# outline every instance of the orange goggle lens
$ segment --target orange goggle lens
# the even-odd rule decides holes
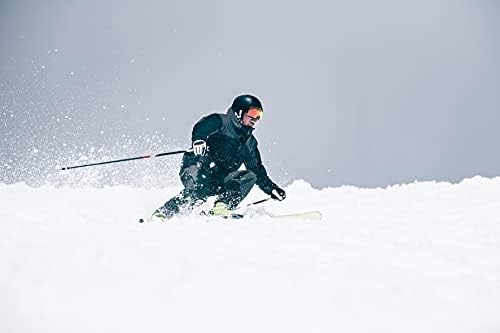
[[[262,119],[263,114],[263,110],[255,108],[252,108],[248,110],[247,115],[252,118],[256,119],[257,118]]]

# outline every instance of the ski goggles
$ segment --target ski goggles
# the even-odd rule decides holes
[[[258,119],[258,120],[262,119],[263,114],[263,110],[256,108],[250,108],[247,112],[246,114],[250,117],[254,119]]]

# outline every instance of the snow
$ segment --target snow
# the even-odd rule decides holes
[[[1,208],[0,213],[0,332],[361,332],[500,332],[500,178],[474,177],[457,184],[426,182],[372,189],[362,189],[350,186],[318,190],[301,180],[287,187],[287,201],[266,203],[254,209],[278,213],[319,210],[323,213],[323,221],[274,220],[260,215],[237,221],[215,220],[200,216],[180,217],[164,224],[139,224],[136,219],[149,213],[181,188],[175,186],[162,189],[145,189],[123,186],[73,188],[48,186],[33,187],[23,184],[0,185]],[[265,197],[255,189],[245,203]]]

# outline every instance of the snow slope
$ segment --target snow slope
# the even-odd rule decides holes
[[[284,203],[265,203],[260,209],[278,213],[318,209],[323,212],[323,221],[272,220],[261,216],[235,221],[215,220],[200,216],[182,217],[165,224],[137,224],[137,217],[147,215],[180,188],[147,189],[119,186],[99,188],[30,187],[24,184],[0,185],[0,332],[338,332],[500,332],[500,178],[489,179],[476,177],[457,184],[428,182],[374,189],[345,187],[316,190],[301,180],[287,187],[288,197]],[[255,189],[246,202],[263,198],[263,194]]]

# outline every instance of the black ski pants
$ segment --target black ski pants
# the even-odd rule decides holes
[[[253,172],[248,170],[236,171],[225,174],[204,166],[200,163],[196,163],[182,168],[179,174],[184,187],[180,193],[166,202],[158,211],[168,217],[175,215],[183,208],[188,208],[202,203],[206,201],[208,197],[217,195],[217,201],[221,201],[227,204],[232,209],[236,208],[241,201],[246,197],[256,182],[256,176]]]

